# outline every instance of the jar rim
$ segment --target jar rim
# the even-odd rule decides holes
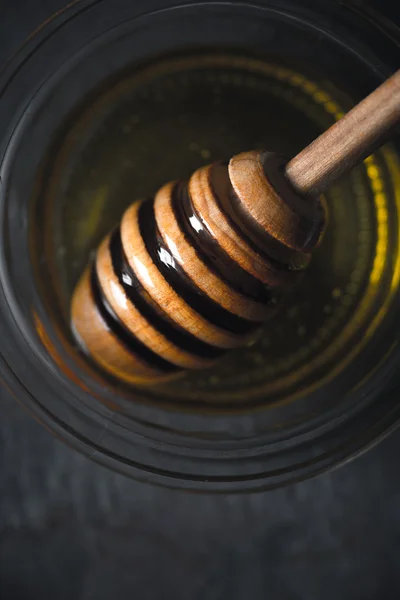
[[[388,411],[377,419],[376,405],[369,400],[364,402],[364,411],[371,414],[369,423],[374,422],[364,434],[352,439],[348,431],[358,431],[356,414],[336,415],[336,428],[329,424],[321,424],[311,431],[293,431],[292,439],[282,439],[260,435],[246,447],[230,448],[218,443],[214,448],[207,437],[201,444],[194,433],[210,422],[210,415],[196,415],[196,425],[193,414],[181,416],[186,426],[191,418],[193,430],[188,437],[193,446],[193,452],[183,457],[186,441],[182,444],[174,440],[174,434],[163,429],[171,414],[169,410],[142,408],[146,420],[154,419],[153,426],[158,428],[158,435],[144,441],[148,431],[138,415],[134,433],[126,431],[127,423],[121,419],[117,429],[112,408],[102,405],[92,423],[86,425],[88,436],[78,430],[80,398],[72,408],[73,415],[63,421],[61,416],[67,409],[66,405],[59,408],[59,416],[52,413],[42,400],[33,395],[33,376],[46,379],[42,365],[48,363],[48,356],[43,362],[32,354],[32,340],[28,340],[15,320],[15,310],[11,308],[6,283],[9,257],[2,242],[1,255],[2,260],[0,314],[4,333],[0,348],[2,375],[6,384],[29,411],[57,435],[90,457],[116,470],[135,477],[174,487],[184,487],[206,491],[248,491],[262,488],[267,489],[304,478],[347,460],[350,455],[358,453],[394,427],[398,409],[391,396],[387,396]],[[84,8],[94,7],[99,1],[76,0],[63,9],[36,31],[35,35],[41,35],[49,28],[62,27],[67,13],[72,20]],[[147,453],[148,464],[116,454],[104,445],[104,436],[112,433],[123,448],[136,445],[136,457]],[[55,378],[51,383],[47,382],[46,398],[49,404],[61,385],[64,398],[71,393],[71,387],[67,385],[68,375],[56,373],[53,366],[46,374]],[[26,55],[35,51],[27,47],[35,42],[33,35],[5,67],[0,76],[24,67]],[[230,419],[246,439],[246,427],[240,420],[242,415],[215,416],[214,426]],[[20,361],[23,355],[32,372],[22,381],[20,366],[13,368],[10,363]],[[0,203],[4,228],[5,195],[7,186],[7,176],[3,176],[0,192]],[[4,136],[3,143],[9,148],[8,140],[15,138],[15,120],[9,134]],[[385,367],[388,374],[392,374],[397,355],[393,355]],[[246,458],[250,461],[248,468],[240,472],[237,465]],[[292,455],[289,464],[282,466],[282,454]],[[196,473],[192,467],[195,460],[205,462]],[[64,352],[52,337],[49,343],[54,344],[57,353]],[[228,6],[225,2],[210,3],[204,2],[208,6]],[[30,91],[24,91],[28,106],[32,99]],[[232,459],[232,465],[225,469],[224,463],[228,462],[228,453]],[[237,7],[252,8],[248,3],[236,3]],[[37,314],[41,323],[46,317],[45,313]],[[183,6],[199,8],[199,4],[190,3]],[[151,464],[151,453],[157,454],[157,459]],[[314,456],[318,445],[322,446],[318,456]],[[90,395],[94,388],[90,388],[83,394]],[[340,423],[340,436],[337,429]]]

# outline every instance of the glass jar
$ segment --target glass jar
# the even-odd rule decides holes
[[[187,2],[178,6],[169,1],[81,0],[57,14],[34,33],[0,73],[0,261],[0,370],[3,382],[27,409],[56,435],[91,458],[128,475],[166,485],[209,491],[245,491],[271,488],[316,474],[359,453],[393,428],[398,421],[398,301],[400,274],[400,156],[394,139],[334,185],[324,197],[329,220],[327,233],[302,282],[282,300],[279,313],[247,348],[231,353],[213,368],[184,375],[167,383],[135,388],[110,379],[87,360],[76,344],[69,327],[69,305],[73,287],[93,250],[133,200],[153,193],[168,180],[187,177],[198,166],[257,146],[292,156],[394,71],[400,59],[400,34],[394,24],[373,11],[355,9],[351,3],[315,0],[244,2]]]

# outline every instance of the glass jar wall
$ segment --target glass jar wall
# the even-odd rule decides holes
[[[45,25],[11,61],[1,76],[0,129],[2,146],[1,195],[1,317],[4,334],[0,347],[3,379],[26,406],[55,433],[95,459],[135,477],[199,489],[242,490],[275,486],[311,475],[347,459],[381,436],[396,424],[397,310],[399,275],[399,156],[395,139],[330,188],[324,198],[329,218],[327,233],[302,282],[280,302],[280,311],[249,347],[234,352],[210,369],[183,375],[166,384],[134,388],[109,379],[81,354],[69,329],[69,306],[72,290],[91,253],[133,200],[152,194],[167,180],[186,177],[199,166],[253,148],[264,148],[291,156],[312,140],[392,72],[400,54],[391,24],[390,37],[382,26],[335,2],[282,2],[279,10],[267,1],[256,7],[246,2],[189,4],[171,8],[167,2],[131,3],[121,2],[80,2]]]

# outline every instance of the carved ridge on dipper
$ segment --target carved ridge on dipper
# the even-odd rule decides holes
[[[233,157],[228,165],[217,163],[198,169],[187,182],[172,182],[162,187],[152,199],[136,202],[125,211],[119,228],[105,238],[99,247],[91,270],[84,273],[75,290],[72,301],[71,316],[73,328],[84,351],[110,374],[132,384],[158,380],[183,369],[196,369],[209,365],[228,349],[242,346],[268,316],[274,313],[273,292],[296,282],[296,271],[304,268],[309,260],[309,253],[317,243],[323,226],[323,213],[317,200],[307,201],[291,191],[288,205],[275,187],[279,177],[268,179],[268,168],[282,166],[282,159],[268,153],[250,152]]]

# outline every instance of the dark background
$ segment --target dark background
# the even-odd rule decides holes
[[[88,461],[54,439],[28,416],[5,391],[0,389],[0,600],[19,599],[92,600],[137,598],[141,599],[240,600],[339,600],[397,600],[400,596],[400,476],[398,466],[400,450],[400,432],[396,433],[369,453],[341,469],[308,482],[270,493],[244,496],[203,496],[159,489],[128,480]],[[29,32],[65,3],[61,0],[0,0],[0,63],[10,56]]]

